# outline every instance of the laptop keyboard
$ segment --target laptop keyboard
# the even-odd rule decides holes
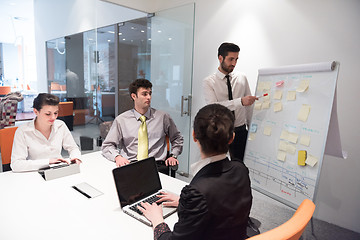
[[[154,195],[146,199],[141,202],[149,202],[147,203],[151,204],[155,202],[160,199],[160,198],[155,195]],[[140,201],[139,203],[134,205],[130,207],[130,209],[136,212],[141,215],[143,215],[143,213],[137,208],[140,204]],[[158,205],[161,203],[157,203]]]

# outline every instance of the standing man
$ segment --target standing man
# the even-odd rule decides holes
[[[110,160],[115,161],[117,166],[123,166],[130,163],[133,160],[141,160],[148,157],[155,157],[160,170],[165,166],[174,166],[178,164],[177,156],[182,153],[183,141],[183,137],[178,130],[174,122],[168,114],[150,107],[152,94],[152,86],[151,82],[145,79],[138,79],[130,84],[129,89],[130,96],[134,103],[134,108],[119,115],[114,121],[102,145],[102,150],[103,156]],[[171,156],[167,158],[167,147],[166,136],[168,136],[171,144]]]
[[[252,114],[252,110],[251,106],[258,98],[255,96],[251,96],[249,85],[246,76],[243,74],[233,72],[237,62],[240,49],[236,44],[226,42],[221,44],[218,50],[219,67],[215,73],[207,77],[203,80],[203,84],[205,100],[207,104],[218,103],[223,105],[231,110],[235,117],[234,126],[235,137],[233,141],[229,146],[229,149],[231,160],[243,162],[244,155],[248,131],[247,131],[246,127],[250,122]],[[258,228],[249,217],[247,227],[247,233],[248,237],[261,233]]]
[[[235,120],[234,124],[235,128],[235,138],[229,149],[230,155],[232,160],[243,161],[244,154],[248,132],[245,126],[250,123],[252,112],[251,106],[257,98],[251,94],[248,82],[246,76],[240,73],[234,73],[233,71],[237,62],[240,49],[238,46],[232,43],[222,43],[218,49],[218,54],[219,66],[216,72],[203,80],[203,84],[205,100],[207,104],[218,103],[223,105],[231,110],[235,116]]]

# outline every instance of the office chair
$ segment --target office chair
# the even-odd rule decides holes
[[[310,199],[305,199],[298,208],[292,217],[287,221],[281,225],[273,229],[255,236],[247,239],[250,240],[298,240],[301,236],[312,217],[315,209],[315,205]]]
[[[3,171],[10,171],[11,169],[10,165],[11,161],[11,157],[13,142],[15,132],[17,128],[18,127],[8,127],[10,128],[6,128],[0,129],[0,146],[2,163]]]
[[[70,131],[73,131],[73,124],[74,120],[73,111],[73,102],[69,101],[71,102],[60,102],[59,105],[58,119],[64,121]]]
[[[177,168],[178,170],[178,165],[174,165],[176,166],[171,166],[167,168],[165,165],[163,169],[160,168],[159,171],[161,170],[161,172],[167,174],[165,175],[169,175],[174,178],[175,178],[176,172]],[[167,152],[167,159],[170,155],[170,141],[168,136],[166,136]],[[169,173],[170,170],[170,175]]]

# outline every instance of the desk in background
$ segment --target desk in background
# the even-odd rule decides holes
[[[153,239],[153,232],[152,228],[123,213],[120,206],[111,170],[116,167],[114,162],[109,161],[102,157],[100,151],[82,155],[81,173],[49,181],[45,181],[37,172],[19,173],[6,172],[0,174],[0,187],[1,191],[0,204],[0,239],[22,240],[27,239],[62,239],[104,239],[108,240],[115,239]],[[70,186],[85,182],[99,190],[105,194],[92,199],[89,199],[76,191]],[[179,194],[186,183],[174,178],[160,174],[161,181],[164,188]],[[165,220],[171,228],[178,219],[177,212]]]
[[[33,112],[17,112],[16,115],[16,121],[24,121],[33,120],[36,116],[37,115]]]

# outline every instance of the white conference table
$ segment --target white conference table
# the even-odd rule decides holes
[[[114,162],[109,161],[102,157],[100,151],[83,155],[83,162],[80,166],[80,173],[53,180],[46,181],[36,172],[19,173],[5,172],[0,174],[0,239],[4,240],[45,239],[107,239],[153,239],[153,229],[122,212],[119,202],[111,170],[115,168]],[[70,187],[83,182],[87,183],[104,193],[103,195],[89,199]],[[186,183],[174,178],[160,174],[161,181],[163,188],[179,194]],[[176,212],[165,220],[172,230],[174,224],[179,219]]]

